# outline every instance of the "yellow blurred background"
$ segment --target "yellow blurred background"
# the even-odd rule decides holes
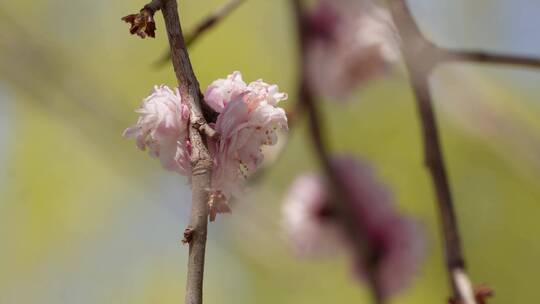
[[[183,303],[187,249],[179,244],[188,217],[190,194],[184,178],[160,169],[159,162],[136,150],[133,142],[122,139],[122,130],[137,120],[133,111],[155,83],[176,84],[171,66],[156,67],[155,63],[168,48],[161,15],[157,14],[157,39],[142,40],[130,35],[119,17],[137,11],[145,1],[5,0],[0,3],[0,304],[61,303]],[[540,269],[540,99],[540,71],[518,68],[456,64],[439,68],[432,80],[447,162],[469,269],[474,282],[492,285],[497,294],[492,304],[540,303],[536,282]],[[263,178],[253,185],[251,194],[234,206],[234,211],[210,225],[205,280],[205,303],[368,303],[369,293],[351,277],[344,260],[300,261],[291,254],[280,228],[281,199],[293,177],[306,170],[317,170],[302,121],[292,132],[282,155]],[[447,292],[433,190],[423,162],[418,116],[402,66],[387,79],[375,81],[356,93],[349,104],[323,103],[335,152],[349,152],[371,160],[386,183],[391,186],[402,210],[421,218],[429,234],[429,258],[414,285],[391,303],[445,303]],[[248,0],[235,13],[191,47],[191,58],[202,87],[238,69],[249,80],[262,78],[289,93],[288,107],[293,106],[297,63],[295,34],[289,3],[285,0]],[[445,46],[540,56],[539,21],[540,3],[536,0],[479,0],[475,1],[409,0],[415,15],[427,36]],[[225,0],[179,1],[184,29],[190,28]]]

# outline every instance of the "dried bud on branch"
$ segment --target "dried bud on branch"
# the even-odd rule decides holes
[[[135,34],[144,39],[148,36],[154,38],[155,38],[155,28],[156,30],[155,22],[153,17],[155,11],[145,6],[138,14],[130,14],[120,19],[131,25],[130,32],[132,35]]]

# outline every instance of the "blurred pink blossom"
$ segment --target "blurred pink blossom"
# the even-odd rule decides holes
[[[297,178],[293,183],[285,199],[283,207],[283,226],[291,244],[296,254],[303,257],[310,256],[329,255],[344,248],[346,242],[339,223],[334,220],[328,200],[329,201],[328,192],[321,176],[313,174],[305,174]]]
[[[215,81],[206,92],[210,95],[204,97],[207,102],[224,105],[217,119],[215,126],[216,131],[220,134],[220,139],[211,146],[211,151],[214,156],[215,162],[212,180],[212,189],[214,193],[226,200],[233,196],[237,196],[242,193],[245,181],[261,164],[264,157],[261,147],[265,145],[274,145],[277,141],[276,130],[287,130],[287,119],[284,110],[276,105],[287,98],[286,94],[280,93],[276,85],[269,85],[260,80],[254,81],[240,90],[241,85],[237,85],[241,79],[241,72],[235,72],[227,78]],[[223,94],[216,94],[216,92],[226,92]],[[230,85],[236,80],[236,84]],[[219,110],[219,106],[214,109]]]
[[[308,80],[313,90],[324,96],[336,98],[343,98],[348,96],[352,90],[364,84],[369,80],[388,70],[391,65],[399,59],[398,37],[389,12],[368,0],[319,0],[318,4],[307,19],[311,34],[308,41],[307,58]]]
[[[123,136],[127,138],[136,138],[137,147],[142,150],[148,148],[150,156],[159,158],[163,167],[167,170],[175,171],[183,175],[189,176],[191,171],[190,154],[191,148],[188,137],[189,108],[181,100],[178,90],[173,91],[165,85],[155,86],[149,97],[145,98],[142,104],[136,111],[140,116],[137,123],[125,130]]]
[[[376,270],[376,279],[387,297],[395,294],[408,286],[411,280],[418,271],[424,257],[425,245],[423,232],[418,223],[408,217],[401,215],[396,211],[392,197],[386,187],[378,181],[369,165],[350,157],[341,157],[333,160],[332,164],[338,173],[337,177],[343,186],[342,192],[350,198],[345,210],[353,220],[357,234],[370,244],[377,257]],[[348,252],[353,261],[354,271],[361,278],[365,278],[365,270],[362,263],[363,259],[355,249],[355,241],[350,231],[346,232],[344,223],[332,202],[328,185],[321,177],[311,175],[298,178],[287,195],[283,209],[284,215],[284,227],[296,252],[306,256],[342,250]]]

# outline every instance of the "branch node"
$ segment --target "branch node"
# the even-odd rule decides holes
[[[181,241],[183,245],[191,243],[193,239],[194,229],[190,227],[186,227],[183,233],[183,237],[182,241]]]
[[[204,133],[207,137],[211,139],[215,139],[219,138],[219,133],[207,123],[203,119],[199,119],[194,125],[200,132]]]

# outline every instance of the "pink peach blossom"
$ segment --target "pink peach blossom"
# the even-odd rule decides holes
[[[287,118],[284,110],[276,106],[281,101],[287,99],[287,95],[279,91],[278,87],[258,80],[246,85],[240,72],[234,72],[225,79],[220,79],[213,82],[206,91],[204,99],[218,114],[216,123],[211,124],[220,135],[214,139],[208,139],[208,145],[214,164],[212,174],[209,201],[210,209],[210,220],[214,219],[217,213],[229,212],[228,200],[233,196],[238,196],[243,193],[246,178],[259,168],[264,158],[262,147],[276,145],[278,138],[277,131],[287,130]],[[188,130],[190,112],[188,106],[183,104],[178,89],[174,92],[166,86],[156,86],[151,95],[146,98],[141,106],[136,112],[141,114],[137,124],[125,130],[124,136],[128,138],[136,138],[138,147],[142,150],[148,149],[151,156],[159,157],[164,168],[187,176],[191,175],[190,157],[191,153]]]
[[[189,175],[191,171],[190,156],[191,147],[188,138],[188,133],[189,109],[182,101],[178,89],[174,91],[164,85],[159,86],[155,86],[151,94],[145,99],[140,107],[136,111],[140,116],[137,123],[125,130],[123,136],[127,138],[136,138],[137,147],[142,150],[148,149],[151,156],[159,158],[163,167],[167,170],[175,171],[183,175]]]
[[[287,129],[287,120],[284,110],[261,102],[257,107],[250,109],[251,104],[240,98],[230,102],[225,109],[217,118],[216,129],[220,134],[220,139],[215,153],[216,157],[212,186],[227,197],[240,195],[245,181],[261,164],[264,158],[261,148],[264,145],[274,145],[277,141],[277,129]]]
[[[261,148],[264,145],[274,145],[277,141],[277,129],[287,129],[287,119],[284,110],[276,106],[279,102],[286,99],[287,95],[278,91],[278,86],[268,84],[260,80],[251,83],[240,90],[241,85],[231,85],[231,83],[240,80],[242,75],[238,72],[229,75],[228,79],[215,81],[207,91],[210,95],[204,99],[216,104],[214,97],[218,96],[219,104],[225,105],[218,117],[215,128],[220,135],[219,141],[212,144],[211,151],[215,159],[212,181],[212,191],[228,200],[232,196],[238,196],[242,193],[245,181],[261,164],[264,158]],[[225,92],[225,94],[218,94],[214,92]],[[229,89],[234,86],[234,90]]]
[[[264,102],[272,106],[276,106],[279,102],[287,99],[288,95],[285,93],[279,92],[279,89],[277,85],[271,85],[264,82],[264,81],[260,79],[250,83],[247,87],[247,98],[249,103],[253,103]]]
[[[299,177],[287,195],[283,209],[284,215],[284,227],[296,251],[306,256],[342,250],[350,254],[354,271],[360,278],[364,278],[363,258],[357,250],[355,236],[359,236],[370,244],[370,249],[377,253],[376,279],[387,297],[395,294],[409,285],[411,280],[418,271],[424,256],[425,245],[423,232],[417,222],[397,212],[391,195],[386,187],[380,183],[369,165],[350,157],[341,157],[333,160],[332,165],[337,172],[337,179],[343,187],[340,191],[350,199],[346,204],[345,209],[357,232],[353,234],[345,228],[344,220],[332,203],[328,185],[320,176]]]
[[[398,37],[390,15],[388,11],[367,0],[320,0],[317,6],[308,18],[312,34],[308,43],[307,58],[308,80],[313,90],[324,96],[336,98],[347,97],[356,88],[361,86],[371,79],[388,70],[399,58]]]
[[[343,237],[342,228],[333,218],[329,204],[329,194],[324,181],[321,176],[313,174],[305,174],[296,178],[291,187],[284,201],[283,208],[283,227],[295,253],[303,257],[311,256],[328,255],[335,253],[346,246],[347,242]]]
[[[228,75],[226,79],[219,79],[210,84],[206,90],[204,94],[204,98],[206,103],[214,110],[219,113],[221,113],[229,102],[237,97],[246,91],[246,83],[242,80],[242,76],[240,72],[236,71],[229,75]]]

